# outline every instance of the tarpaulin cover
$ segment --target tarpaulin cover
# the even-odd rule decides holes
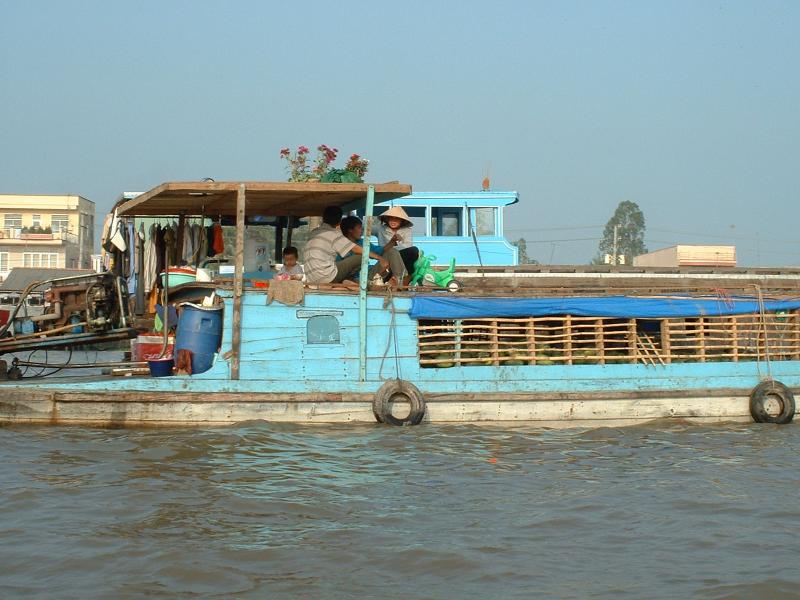
[[[688,297],[648,298],[620,296],[589,297],[507,298],[470,298],[446,296],[442,297],[414,297],[409,314],[413,319],[457,319],[507,317],[526,317],[567,315],[593,317],[626,318],[678,318],[708,316],[721,316],[761,312],[761,308],[757,299],[740,297],[712,297],[698,298]],[[770,300],[763,301],[763,309],[767,312],[800,310],[800,299],[778,301]]]

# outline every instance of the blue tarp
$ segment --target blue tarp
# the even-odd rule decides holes
[[[647,298],[621,296],[589,297],[515,298],[471,298],[444,296],[440,297],[414,297],[409,314],[413,319],[457,319],[507,317],[525,317],[565,315],[618,318],[677,318],[707,316],[720,316],[761,312],[756,298],[729,297],[723,298],[712,297],[700,298],[687,297]],[[764,310],[768,312],[781,311],[791,311],[800,309],[800,299],[779,301],[764,301]]]

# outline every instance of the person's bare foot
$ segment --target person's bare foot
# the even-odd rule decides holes
[[[342,281],[342,285],[347,289],[354,290],[358,290],[359,288],[359,284],[353,280],[349,280],[345,279],[347,280]]]

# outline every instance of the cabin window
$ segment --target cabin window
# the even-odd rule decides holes
[[[431,234],[434,236],[462,236],[463,229],[462,225],[463,221],[463,209],[459,207],[431,207]]]
[[[471,215],[472,220],[472,224],[475,228],[476,234],[478,236],[496,236],[496,208],[490,207],[478,207],[480,208],[470,209],[473,211]]]
[[[340,344],[340,329],[338,319],[330,315],[316,315],[308,318],[307,325],[307,344]]]

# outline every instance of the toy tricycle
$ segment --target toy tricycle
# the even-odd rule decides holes
[[[455,264],[455,258],[451,258],[449,269],[438,270],[431,264],[436,260],[436,256],[432,255],[424,255],[424,252],[420,250],[419,258],[414,262],[414,271],[410,280],[410,286],[414,287],[421,284],[432,284],[445,289],[451,292],[456,292],[462,290],[462,283],[454,278]]]

